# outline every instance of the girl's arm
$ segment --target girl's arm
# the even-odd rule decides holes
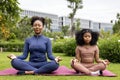
[[[100,63],[104,61],[100,59],[99,56],[99,49],[97,45],[96,47],[95,56],[95,61],[98,63]]]
[[[78,46],[77,46],[75,50],[75,57],[78,61],[79,63],[81,61],[80,52],[80,50]]]
[[[98,46],[96,46],[95,57],[95,61],[98,63],[105,63],[103,64],[108,65],[110,63],[109,60],[105,59],[105,60],[100,59],[99,54],[99,50]]]

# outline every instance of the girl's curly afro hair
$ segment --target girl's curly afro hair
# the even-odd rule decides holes
[[[83,29],[81,30],[76,32],[75,37],[76,35],[75,40],[76,38],[76,44],[81,46],[85,45],[84,38],[83,40],[83,35],[88,32],[91,33],[92,39],[90,43],[90,45],[96,45],[98,40],[99,34],[98,32],[95,32],[90,29]]]

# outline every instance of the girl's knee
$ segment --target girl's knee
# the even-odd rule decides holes
[[[103,63],[99,63],[100,70],[105,70],[106,69],[106,65]]]

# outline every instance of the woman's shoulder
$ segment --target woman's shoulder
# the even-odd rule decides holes
[[[46,36],[42,35],[41,37],[44,39],[48,40],[49,38]]]
[[[26,40],[30,40],[35,36],[30,36],[32,37],[27,37]]]

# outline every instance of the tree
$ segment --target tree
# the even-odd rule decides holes
[[[75,27],[76,26],[75,30],[80,30],[80,20],[79,17],[76,21]]]
[[[65,37],[67,34],[67,32],[69,28],[69,26],[65,25],[67,26],[62,26],[61,29],[64,34]]]
[[[83,0],[67,0],[70,4],[69,3],[68,8],[72,9],[72,11],[69,15],[69,17],[71,20],[71,36],[73,37],[75,29],[74,22],[74,17],[78,9],[79,9],[83,8],[82,1]]]
[[[47,29],[51,32],[52,32],[51,28],[52,20],[50,18],[46,17],[45,19],[45,23],[46,29]]]
[[[7,34],[7,32],[11,32],[9,30],[9,28],[17,26],[16,25],[16,24],[18,21],[20,17],[20,15],[19,15],[21,11],[21,10],[18,5],[19,4],[17,0],[0,0],[0,27],[1,31],[5,31],[6,33],[6,34],[3,34],[3,37]],[[10,35],[9,33],[8,37]],[[0,32],[3,33],[5,32]],[[3,29],[5,30],[2,30]]]
[[[17,38],[23,40],[27,37],[31,36],[32,34],[33,36],[33,31],[31,25],[30,24],[31,18],[29,18],[26,16],[22,18],[21,19],[18,23],[18,25],[15,29],[11,29],[13,30],[11,31],[15,33]]]
[[[120,33],[120,13],[117,13],[117,17],[116,15],[117,20],[116,20],[114,25],[113,26],[113,33]]]

